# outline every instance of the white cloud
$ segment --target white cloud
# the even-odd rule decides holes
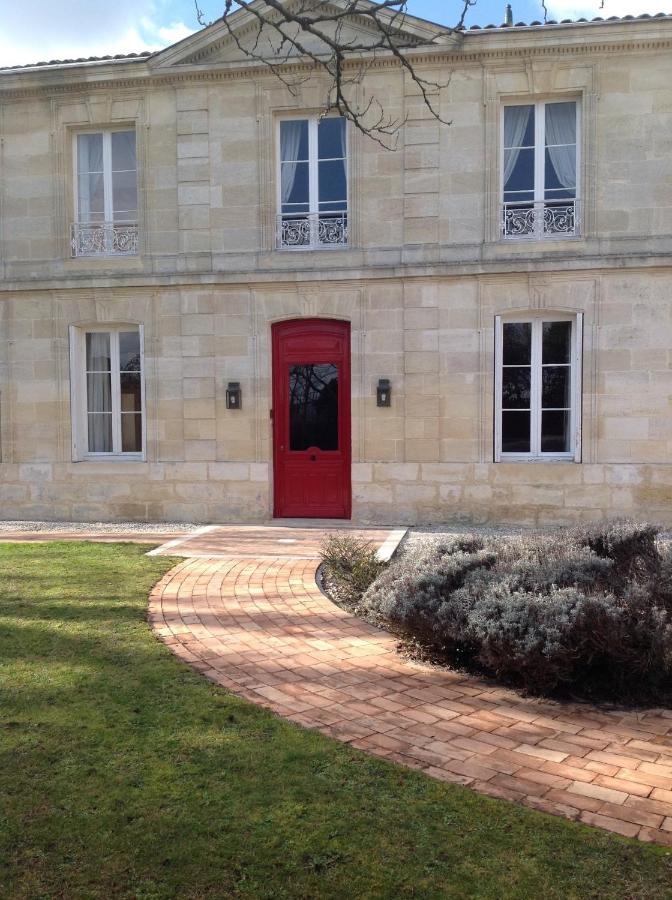
[[[174,43],[196,30],[196,22],[191,29],[183,22],[162,20],[161,11],[164,0],[116,0],[112,3],[99,3],[92,0],[30,0],[11,4],[1,1],[3,8],[0,35],[0,67],[49,60],[157,50]]]
[[[637,16],[645,13],[654,14],[665,10],[668,5],[668,0],[618,0],[601,0],[546,0],[550,18],[557,19],[570,18],[574,19],[582,17],[588,18],[632,15]]]

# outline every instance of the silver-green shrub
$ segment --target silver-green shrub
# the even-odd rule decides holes
[[[361,599],[363,613],[441,655],[449,662],[470,665],[535,692],[552,693],[562,690],[573,694],[622,700],[657,700],[672,697],[672,554],[655,543],[657,531],[653,526],[621,522],[587,528],[511,538],[471,537],[447,539],[402,556],[377,578]]]

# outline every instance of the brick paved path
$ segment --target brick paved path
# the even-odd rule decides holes
[[[426,771],[431,776],[633,837],[672,845],[672,711],[614,713],[577,705],[561,705],[524,698],[480,680],[410,662],[397,654],[394,639],[338,608],[322,595],[315,582],[316,559],[302,558],[298,555],[186,559],[163,578],[150,597],[150,620],[157,634],[181,658],[218,684],[305,727],[314,728],[365,751]]]

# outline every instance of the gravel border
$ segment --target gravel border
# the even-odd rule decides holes
[[[31,533],[35,534],[54,533],[103,534],[124,534],[145,533],[160,534],[191,533],[203,526],[199,524],[187,523],[174,523],[118,522],[66,522],[1,520],[0,525],[0,534],[7,533]]]

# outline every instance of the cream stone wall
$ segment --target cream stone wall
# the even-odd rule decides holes
[[[259,521],[272,514],[271,324],[298,317],[347,319],[352,326],[352,405],[353,517],[356,521],[557,524],[625,514],[672,522],[672,18],[645,22],[471,33],[456,47],[419,52],[418,64],[427,77],[445,84],[438,96],[446,126],[432,118],[410,79],[384,60],[367,78],[389,111],[406,121],[397,151],[388,151],[349,129],[350,247],[342,250],[291,253],[274,250],[277,117],[320,110],[321,84],[309,79],[292,95],[270,74],[222,61],[222,42],[201,48],[198,65],[175,50],[166,59],[0,73],[0,515],[4,518]],[[581,462],[494,463],[494,317],[536,311],[583,315]],[[585,232],[579,240],[512,242],[498,239],[501,104],[506,99],[577,99],[581,107],[581,169]],[[146,461],[77,462],[72,449],[70,329],[103,323],[143,325],[145,359]],[[136,258],[71,259],[68,229],[73,217],[72,139],[80,128],[136,126],[140,196],[140,252]],[[243,410],[226,410],[225,389],[229,380],[242,383]],[[374,390],[381,376],[392,382],[392,407],[377,409]]]

